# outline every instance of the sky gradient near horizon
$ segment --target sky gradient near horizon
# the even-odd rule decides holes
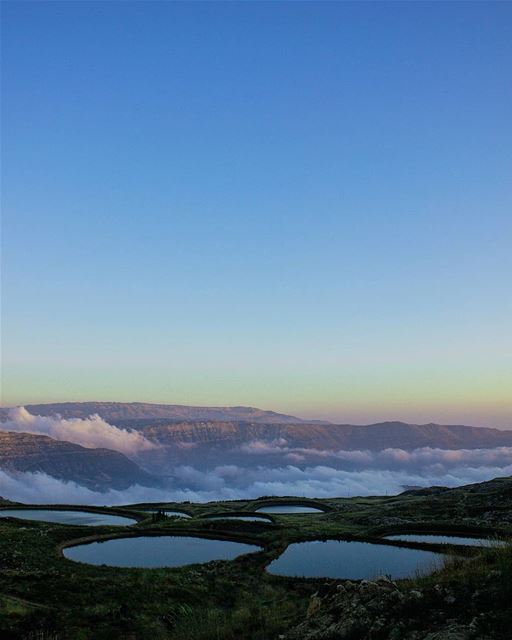
[[[392,419],[512,427],[512,3],[315,3],[3,2],[2,171],[3,193],[2,404],[73,400],[118,400],[210,405],[250,405],[309,417],[360,423]]]

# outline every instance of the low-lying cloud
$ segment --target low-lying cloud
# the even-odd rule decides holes
[[[342,465],[352,468],[385,469],[412,468],[416,470],[427,469],[437,470],[440,474],[448,468],[474,466],[493,466],[500,467],[512,464],[512,447],[505,446],[486,449],[461,449],[451,450],[432,447],[423,447],[412,450],[406,450],[399,448],[389,448],[378,451],[362,450],[327,450],[308,448],[290,447],[284,439],[270,441],[255,440],[243,445],[239,449],[241,453],[251,456],[274,456],[280,460],[285,460],[295,463],[310,463],[315,460],[326,460],[325,464],[338,466]]]
[[[7,421],[0,422],[0,430],[20,432],[48,436],[55,439],[71,442],[87,448],[108,448],[130,456],[144,450],[154,449],[158,447],[138,432],[119,428],[109,424],[96,414],[86,419],[76,418],[65,419],[58,415],[49,417],[33,415],[22,406],[9,409]]]
[[[249,468],[232,465],[218,466],[210,470],[202,470],[189,466],[176,467],[167,487],[155,489],[135,485],[125,490],[93,491],[75,483],[62,481],[42,473],[10,473],[0,470],[0,495],[14,501],[38,504],[61,503],[99,505],[117,505],[141,502],[185,501],[202,502],[217,500],[251,499],[272,495],[280,496],[329,497],[339,496],[394,495],[403,491],[405,487],[441,485],[451,487],[485,481],[500,476],[512,475],[512,462],[504,466],[462,466],[445,469],[435,465],[420,471],[409,469],[362,469],[349,471],[324,465],[302,468],[292,465],[274,468],[261,466]]]
[[[19,473],[0,470],[0,495],[11,500],[30,503],[120,504],[155,501],[198,501],[250,499],[266,495],[290,495],[313,497],[396,494],[411,486],[442,485],[452,487],[489,480],[495,477],[512,475],[512,447],[448,450],[424,446],[410,451],[398,448],[390,448],[379,451],[359,450],[349,451],[291,447],[285,439],[256,440],[202,459],[200,446],[179,446],[180,455],[172,455],[171,448],[154,444],[139,433],[112,426],[96,415],[86,419],[64,419],[59,416],[48,417],[34,416],[21,407],[10,411],[8,420],[0,425],[5,430],[41,434],[76,443],[86,447],[107,447],[138,458],[144,452],[145,469],[155,473],[164,459],[166,477],[163,488],[150,488],[134,485],[125,490],[93,491],[74,482],[63,481],[42,473]]]

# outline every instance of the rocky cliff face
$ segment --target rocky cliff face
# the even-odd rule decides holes
[[[0,468],[10,472],[42,472],[62,480],[73,481],[94,490],[104,490],[108,488],[123,489],[135,484],[147,486],[156,486],[157,479],[147,473],[122,454],[108,449],[91,449],[67,442],[55,440],[45,436],[0,431]]]
[[[398,448],[409,450],[424,447],[447,449],[462,449],[491,448],[501,446],[512,446],[512,431],[457,425],[424,424],[418,425],[395,421],[362,426],[305,421],[295,417],[249,407],[195,407],[175,405],[136,403],[96,402],[27,405],[26,409],[34,415],[51,416],[58,414],[65,418],[86,418],[96,413],[106,421],[119,427],[143,431],[147,437],[164,444],[215,444],[222,448],[230,448],[256,440],[270,441],[285,440],[289,447],[324,450],[364,450],[379,451],[388,448]],[[7,418],[7,409],[0,409],[0,420]]]
[[[236,446],[256,440],[271,441],[285,441],[288,447],[325,450],[364,450],[379,451],[388,448],[397,448],[411,450],[422,447],[429,447],[445,449],[465,449],[488,448],[503,446],[512,446],[512,431],[462,426],[446,426],[433,424],[415,425],[397,422],[376,424],[367,426],[311,424],[277,424],[250,422],[218,421],[187,421],[168,423],[160,420],[138,425],[146,437],[165,444],[187,443],[192,444],[216,444],[227,447]],[[120,419],[116,425],[126,427],[138,426]]]

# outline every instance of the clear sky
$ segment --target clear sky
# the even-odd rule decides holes
[[[8,405],[33,401],[90,400],[146,401],[224,405],[246,404],[313,417],[360,423],[389,419],[468,423],[512,428],[512,3],[342,2],[8,2],[3,2],[3,297],[2,402]]]

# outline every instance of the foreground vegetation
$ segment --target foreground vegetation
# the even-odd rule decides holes
[[[208,519],[208,514],[250,512],[270,500],[164,505],[170,509],[186,510],[191,519],[169,517],[158,520],[143,510],[150,505],[127,506],[114,512],[135,514],[139,521],[130,527],[82,527],[0,518],[0,638],[7,640],[99,640],[117,638],[132,640],[210,640],[328,638],[414,639],[485,638],[489,640],[509,638],[512,621],[512,550],[509,546],[486,549],[443,547],[444,552],[457,552],[457,559],[449,559],[441,570],[432,575],[394,583],[385,579],[379,582],[282,578],[265,573],[265,566],[292,542],[322,538],[343,538],[373,540],[393,532],[445,532],[482,535],[512,536],[512,478],[506,478],[453,490],[436,489],[413,491],[394,497],[330,499],[315,501],[326,513],[275,515],[265,522]],[[62,548],[71,542],[86,537],[125,535],[130,534],[158,534],[197,535],[258,544],[262,551],[235,559],[171,569],[121,569],[77,563],[63,558]],[[432,550],[432,545],[412,543],[408,545]],[[272,502],[291,500],[272,498]]]

